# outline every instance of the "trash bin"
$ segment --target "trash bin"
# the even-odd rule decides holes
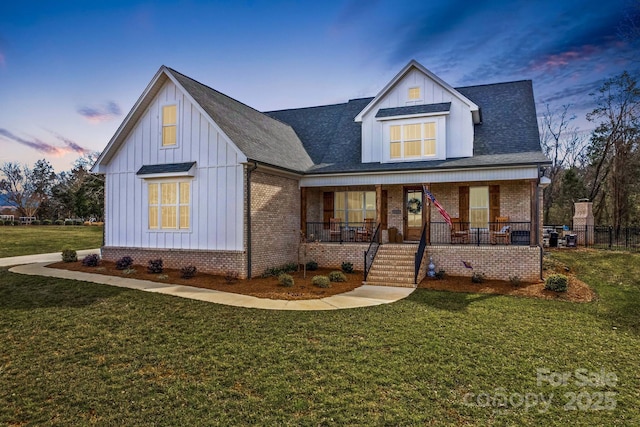
[[[549,233],[550,237],[549,238],[549,246],[552,247],[558,247],[558,233],[559,232],[553,231]]]
[[[569,234],[565,236],[566,242],[566,246],[569,247],[577,247],[577,235],[575,234]]]

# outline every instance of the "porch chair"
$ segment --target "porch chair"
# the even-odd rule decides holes
[[[330,218],[330,226],[329,230],[330,240],[332,241],[336,240],[340,240],[341,236],[341,227],[342,219],[340,218]]]
[[[359,241],[369,241],[373,233],[373,229],[374,219],[372,218],[365,218],[363,227],[358,228],[356,232],[358,242]]]
[[[451,232],[451,244],[460,243],[464,244],[469,243],[470,239],[469,229],[468,228],[468,224],[460,222],[460,218],[451,218],[452,223]]]
[[[492,225],[491,236],[491,244],[496,244],[499,242],[506,245],[509,245],[511,240],[510,235],[511,228],[509,224],[509,216],[495,216],[495,221]]]

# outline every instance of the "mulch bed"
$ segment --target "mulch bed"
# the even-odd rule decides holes
[[[69,263],[60,262],[48,265],[48,267],[134,279],[147,280],[162,283],[183,285],[241,294],[270,299],[293,300],[318,299],[350,291],[362,285],[363,272],[356,272],[352,274],[346,274],[347,282],[332,282],[330,288],[320,288],[313,285],[311,281],[314,275],[327,275],[336,269],[319,268],[315,271],[307,271],[305,279],[302,271],[290,273],[294,280],[294,287],[285,287],[280,285],[276,277],[258,278],[253,278],[249,280],[237,280],[230,282],[223,277],[199,272],[193,278],[187,279],[181,278],[180,270],[165,268],[162,275],[148,273],[146,266],[132,266],[136,273],[126,274],[121,270],[116,270],[114,262],[101,261],[99,267],[89,267],[83,266],[80,261]]]

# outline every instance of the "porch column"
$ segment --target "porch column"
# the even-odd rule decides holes
[[[376,188],[376,221],[378,226],[382,225],[381,224],[381,221],[383,217],[382,208],[382,185],[377,183]],[[383,241],[382,240],[382,234],[380,230],[379,238],[379,242]]]
[[[306,238],[307,232],[307,187],[301,187],[300,192],[301,197],[300,210],[300,223],[301,221],[300,228],[302,233]]]
[[[538,246],[541,232],[540,221],[540,215],[541,207],[538,198],[539,193],[538,190],[537,181],[532,179],[530,186],[530,193],[531,207],[530,222],[531,226],[530,235],[530,246]]]

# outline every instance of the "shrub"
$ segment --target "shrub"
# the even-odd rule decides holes
[[[484,273],[474,272],[472,275],[471,279],[472,283],[480,284],[485,282],[485,275]]]
[[[566,292],[568,288],[568,280],[567,276],[560,274],[552,274],[545,280],[545,284],[544,289],[559,292]]]
[[[292,276],[288,274],[284,273],[283,273],[278,276],[278,281],[282,286],[289,287],[293,287],[294,285],[294,280]]]
[[[165,274],[160,274],[156,277],[159,279],[164,280],[169,278],[169,276]]]
[[[38,220],[35,220],[31,222],[31,225],[39,225],[42,223]]]
[[[74,225],[74,221],[69,219],[68,219],[64,221],[64,225],[67,226],[69,226]]]
[[[314,276],[312,279],[312,284],[318,287],[323,288],[329,288],[331,285],[329,278],[330,277],[319,275],[318,276]]]
[[[153,260],[149,260],[147,269],[149,273],[155,274],[159,274],[163,273],[163,263],[162,259],[155,259]]]
[[[343,262],[341,266],[343,272],[346,273],[353,273],[353,264],[350,262]]]
[[[54,225],[64,225],[64,221],[59,219],[54,221]]]
[[[512,286],[517,287],[521,286],[522,282],[521,278],[519,276],[515,275],[509,277],[509,280]]]
[[[52,223],[52,221],[48,219],[46,219],[42,221],[42,225],[51,225]]]
[[[262,277],[276,277],[283,273],[290,273],[295,271],[298,269],[298,265],[295,263],[289,263],[278,267],[274,267],[268,268],[265,271],[262,275]]]
[[[346,282],[347,278],[343,272],[339,271],[333,271],[329,273],[328,277],[331,282]]]
[[[96,267],[98,266],[100,262],[100,258],[98,254],[89,254],[83,259],[82,264],[82,265],[90,267]]]
[[[133,264],[133,260],[130,256],[125,256],[121,258],[116,262],[116,269],[118,270],[122,270],[129,269]]]
[[[306,270],[309,271],[314,271],[318,269],[318,263],[314,261],[310,261],[306,263]]]
[[[442,269],[435,273],[435,278],[438,280],[443,280],[445,277],[445,270]]]
[[[189,266],[182,267],[180,271],[181,273],[181,277],[185,279],[189,279],[194,277],[195,276],[197,272],[197,268],[193,265],[189,265]]]
[[[18,221],[15,220],[11,223],[13,224],[11,225],[18,226],[22,224]]]
[[[67,263],[70,262],[76,262],[77,260],[77,253],[75,250],[69,249],[64,249],[61,254],[63,262]]]
[[[123,270],[123,274],[128,275],[135,274],[137,271],[135,269],[131,268],[127,268]]]
[[[238,273],[234,271],[229,270],[225,272],[224,278],[228,285],[229,284],[235,283],[238,279],[239,275]]]

